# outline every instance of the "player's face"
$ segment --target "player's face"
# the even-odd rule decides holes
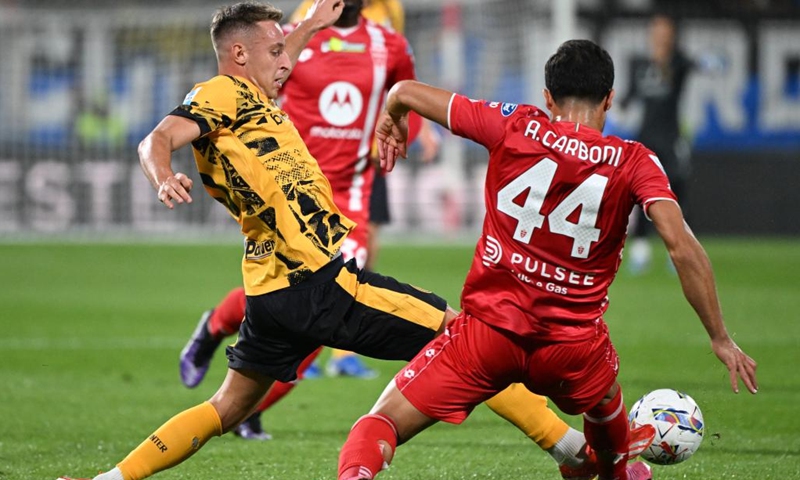
[[[660,63],[665,62],[669,60],[674,46],[675,36],[674,25],[668,18],[662,17],[657,17],[652,20],[650,27],[650,41],[652,53],[655,60]]]
[[[252,35],[248,44],[248,60],[247,67],[251,76],[266,95],[273,99],[278,97],[279,91],[291,71],[291,63],[285,49],[285,39],[282,31],[277,22],[271,21],[259,22],[257,31]]]

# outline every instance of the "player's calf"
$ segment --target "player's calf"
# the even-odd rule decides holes
[[[380,414],[370,414],[362,417],[355,423],[341,452],[339,460],[338,480],[372,480],[380,470],[387,468],[393,457],[397,444],[397,431],[394,422],[387,416]]]

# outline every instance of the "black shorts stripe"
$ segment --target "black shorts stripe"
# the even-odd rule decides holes
[[[352,351],[375,358],[390,360],[409,360],[434,337],[444,318],[447,302],[434,294],[397,281],[393,278],[357,269],[354,261],[345,263],[338,257],[300,284],[258,296],[248,296],[245,320],[240,329],[238,342],[227,349],[230,368],[255,370],[281,381],[290,381],[296,379],[296,370],[302,360],[321,344]]]

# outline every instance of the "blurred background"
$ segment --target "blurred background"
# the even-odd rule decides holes
[[[615,61],[617,100],[605,132],[636,139],[642,117],[642,102],[630,96],[635,59],[649,55],[649,24],[654,13],[666,13],[676,21],[678,46],[693,64],[679,99],[680,158],[686,168],[688,182],[681,199],[696,233],[717,235],[800,236],[800,0],[402,0],[406,13],[406,35],[415,51],[419,79],[486,100],[541,104],[544,63],[563,39],[589,37],[608,49]],[[207,24],[219,2],[176,0],[96,1],[74,0],[0,0],[0,241],[25,239],[239,241],[238,229],[228,214],[198,188],[193,205],[173,211],[163,209],[139,168],[135,147],[163,116],[180,103],[193,84],[217,74]],[[389,239],[455,240],[476,238],[483,212],[482,185],[487,155],[483,149],[442,132],[442,149],[436,161],[426,165],[412,157],[388,177],[393,221],[384,231]],[[176,166],[198,180],[189,148],[175,154]],[[288,16],[298,2],[276,0]]]

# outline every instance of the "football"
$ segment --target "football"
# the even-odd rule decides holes
[[[689,395],[672,389],[658,389],[648,393],[635,402],[628,417],[631,427],[649,424],[655,426],[656,434],[651,446],[644,450],[640,455],[646,460],[657,465],[668,465],[680,463],[691,457],[698,449],[703,439],[704,431],[704,420],[700,409],[696,403]]]

